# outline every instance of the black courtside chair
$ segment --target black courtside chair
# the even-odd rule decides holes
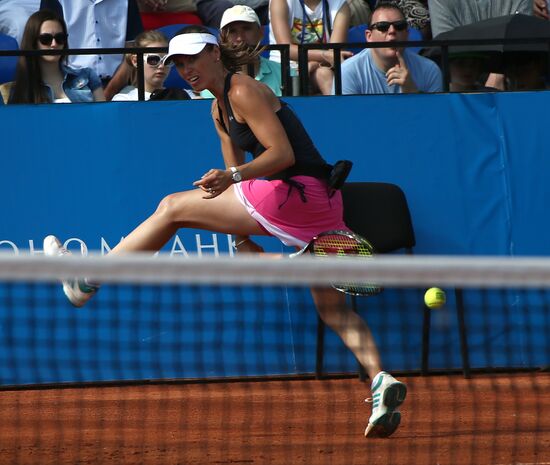
[[[405,195],[400,187],[392,183],[369,182],[351,182],[343,185],[342,190],[344,209],[344,219],[348,227],[353,231],[369,240],[374,247],[377,253],[388,253],[402,250],[408,254],[412,254],[416,241],[411,216]],[[455,292],[464,376],[469,378],[470,370],[464,316],[464,309],[462,291],[456,288]],[[431,310],[424,305],[423,312],[423,324],[421,374],[428,374],[429,339]],[[323,372],[324,346],[325,323],[318,316],[317,335],[316,377],[321,379]],[[359,364],[359,379],[363,381],[367,378],[364,368]],[[357,312],[357,297],[350,296],[352,309]]]

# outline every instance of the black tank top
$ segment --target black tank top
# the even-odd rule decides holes
[[[301,122],[284,101],[280,101],[281,107],[276,113],[286,133],[294,152],[295,164],[284,170],[268,177],[270,179],[281,179],[286,180],[293,176],[303,175],[315,177],[321,179],[328,179],[332,166],[326,163],[316,148]],[[233,73],[229,73],[226,77],[224,88],[224,101],[230,128],[226,128],[221,110],[218,105],[219,121],[223,128],[237,146],[243,150],[251,153],[255,159],[266,150],[258,140],[247,124],[236,121],[229,101],[228,94]]]

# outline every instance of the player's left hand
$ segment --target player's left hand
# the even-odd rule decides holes
[[[403,93],[413,93],[418,91],[409,71],[403,56],[400,51],[396,51],[398,62],[395,66],[391,68],[386,72],[387,84],[390,85],[397,85],[401,86]]]
[[[207,199],[215,198],[227,189],[233,182],[231,172],[227,170],[215,169],[211,169],[202,176],[200,180],[195,181],[193,185],[198,187],[207,194],[204,198]]]

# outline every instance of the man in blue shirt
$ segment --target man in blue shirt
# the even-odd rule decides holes
[[[442,91],[442,75],[437,65],[433,61],[401,48],[374,48],[366,49],[345,61],[341,66],[342,80],[342,94],[382,94],[399,93],[438,92]],[[407,22],[401,9],[394,3],[382,1],[378,3],[372,15],[369,27],[365,34],[367,42],[385,42],[406,41],[408,37]]]

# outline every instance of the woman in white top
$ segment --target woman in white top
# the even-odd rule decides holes
[[[153,99],[189,99],[190,97],[188,93],[180,89],[171,89],[167,93],[168,89],[164,89],[164,83],[170,70],[172,63],[165,65],[163,59],[166,54],[156,52],[143,54],[144,64],[144,74],[145,100],[150,100],[153,94]],[[138,57],[137,54],[129,54],[126,59],[132,68],[131,85],[125,87],[117,94],[112,99],[112,101],[138,101],[137,74]],[[135,39],[135,46],[140,48],[167,47],[169,42],[166,37],[162,32],[155,30],[141,32]]]
[[[346,0],[270,0],[270,44],[290,44],[290,59],[295,62],[298,60],[298,45],[312,43],[346,43],[347,39],[351,12]],[[333,52],[329,50],[310,50],[308,54],[308,66],[310,82],[313,93],[331,94],[333,77]],[[278,51],[272,51],[270,59],[280,62],[280,55]],[[353,54],[348,51],[341,51],[342,62]]]

